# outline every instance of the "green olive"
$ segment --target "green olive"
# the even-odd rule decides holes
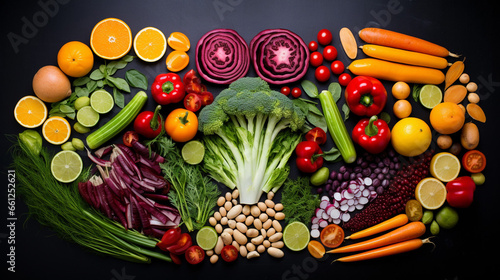
[[[422,223],[426,224],[430,224],[433,220],[433,211],[429,210],[425,210],[422,217]]]
[[[311,184],[314,186],[319,186],[324,184],[327,182],[330,173],[328,168],[326,167],[322,167],[314,173],[313,174],[310,179]]]
[[[474,173],[470,175],[472,176],[471,177],[476,185],[480,185],[484,184],[485,180],[485,177],[483,173]]]

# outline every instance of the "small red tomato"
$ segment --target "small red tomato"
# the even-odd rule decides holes
[[[343,229],[339,226],[335,224],[330,224],[321,231],[320,237],[321,241],[326,247],[330,248],[334,248],[339,246],[344,240],[344,233]]]
[[[179,255],[185,253],[185,252],[192,244],[192,240],[191,236],[187,233],[182,233],[176,243],[166,248],[170,253]]]
[[[310,59],[310,64],[315,67],[316,67],[321,65],[323,61],[323,57],[321,53],[317,51],[316,51],[312,53],[311,52]]]
[[[318,67],[317,67],[315,71],[315,75],[316,79],[320,82],[325,82],[329,80],[331,73],[330,75],[330,71],[327,66],[322,65]]]
[[[319,145],[325,144],[327,140],[327,136],[325,131],[321,128],[319,127],[315,127],[307,132],[305,136],[305,138],[306,140],[315,142]]]
[[[347,86],[352,79],[352,77],[347,73],[342,73],[339,77],[339,84],[342,86]]]
[[[481,152],[477,150],[471,150],[467,152],[463,155],[462,161],[462,165],[466,171],[473,173],[478,173],[483,171],[486,165],[486,159],[485,155]]]
[[[205,252],[202,248],[197,245],[193,245],[187,249],[185,253],[185,257],[188,262],[189,263],[194,265],[199,263],[203,260],[205,256]]]
[[[322,45],[327,45],[331,43],[333,37],[331,32],[327,29],[323,29],[319,31],[317,36],[318,42]]]
[[[194,93],[190,93],[184,97],[184,105],[186,109],[193,112],[197,112],[201,107],[202,105],[202,101],[199,95]]]
[[[172,262],[178,265],[180,265],[182,262],[179,256],[179,255],[171,253],[169,254],[171,259],[172,259]]]
[[[332,73],[339,75],[344,72],[345,68],[344,65],[341,61],[337,60],[336,60],[332,62],[331,67]]]
[[[318,45],[316,41],[311,41],[308,45],[309,50],[312,52],[316,51],[318,49]]]
[[[301,96],[302,92],[300,88],[296,87],[293,88],[291,93],[294,98],[297,98]]]
[[[200,93],[199,96],[200,97],[202,106],[205,106],[211,104],[213,102],[214,98],[212,93],[207,91],[204,91]]]
[[[323,55],[324,59],[328,61],[332,61],[336,59],[337,57],[337,50],[334,46],[330,45],[328,46],[326,46],[323,50]]]
[[[221,257],[224,261],[228,262],[232,262],[236,260],[238,257],[239,253],[237,249],[232,245],[227,245],[223,247],[221,253]]]
[[[289,87],[287,86],[283,86],[280,91],[281,93],[287,96],[289,95],[291,91]]]
[[[129,146],[127,147],[132,147],[132,143],[139,140],[139,136],[137,132],[133,131],[128,131],[124,133],[123,137],[123,141],[124,145]]]
[[[182,233],[180,227],[175,227],[177,228],[173,228],[166,231],[160,241],[157,245],[160,249],[164,250],[175,243],[179,240]]]

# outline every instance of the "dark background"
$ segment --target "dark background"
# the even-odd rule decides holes
[[[56,56],[60,47],[68,41],[77,40],[88,44],[92,28],[100,20],[109,17],[121,18],[131,27],[134,36],[143,27],[155,26],[167,35],[175,31],[183,32],[190,38],[193,48],[199,38],[208,31],[217,28],[234,28],[248,42],[261,30],[271,28],[287,28],[301,36],[306,43],[314,39],[321,28],[329,28],[334,35],[334,45],[339,51],[339,59],[348,65],[350,61],[342,51],[338,35],[339,28],[348,27],[355,33],[365,27],[380,27],[416,36],[444,46],[466,57],[465,70],[479,86],[480,104],[487,114],[487,124],[478,124],[482,138],[478,147],[488,158],[485,184],[477,188],[475,201],[470,208],[459,210],[460,222],[453,230],[443,230],[434,240],[436,247],[425,245],[416,252],[359,263],[332,263],[332,256],[323,261],[314,260],[306,251],[292,252],[286,249],[284,259],[272,259],[266,254],[255,260],[238,259],[236,263],[228,264],[221,261],[212,266],[208,260],[197,266],[184,265],[179,266],[155,260],[149,265],[131,263],[108,257],[98,256],[77,245],[61,240],[49,229],[42,227],[34,220],[25,221],[28,211],[19,198],[16,205],[17,226],[15,230],[16,244],[16,273],[7,272],[7,237],[9,232],[5,225],[0,227],[0,239],[2,274],[11,279],[182,279],[219,279],[223,277],[238,279],[323,279],[327,278],[348,279],[365,279],[369,277],[407,279],[477,279],[494,276],[498,271],[498,214],[499,185],[497,181],[498,157],[496,131],[498,118],[495,114],[500,86],[497,49],[493,41],[498,41],[498,26],[493,1],[434,1],[387,0],[365,1],[271,1],[229,0],[188,1],[96,1],[43,0],[39,1],[11,1],[3,4],[0,28],[1,113],[3,135],[0,137],[3,185],[7,188],[7,172],[11,159],[7,150],[10,145],[6,135],[19,133],[24,129],[14,121],[12,112],[16,102],[23,96],[32,94],[31,81],[34,74],[42,65],[57,64]],[[166,71],[164,61],[165,57],[156,63],[145,63],[136,58],[126,69],[136,68],[146,75],[151,83],[156,75]],[[413,108],[412,116],[417,116],[428,122],[429,112],[410,98]],[[7,191],[1,191],[1,222],[7,224]],[[26,41],[16,48],[7,40],[10,32],[25,37]],[[39,23],[36,28],[23,36],[23,27],[27,21]],[[189,66],[181,74],[194,67],[194,48],[188,52],[191,59]],[[358,118],[352,116],[347,122],[348,130],[352,129]],[[208,84],[210,90],[216,94],[225,87]],[[392,115],[393,98],[390,94],[386,111]],[[117,108],[101,120],[99,126],[117,112]],[[155,106],[151,97],[146,106],[151,110]],[[49,10],[44,12],[44,3],[52,3]],[[312,67],[306,78],[314,79]],[[329,165],[331,170],[340,168],[339,164]],[[95,67],[104,62],[96,57]],[[293,178],[298,175],[292,162]],[[251,66],[248,76],[256,76]],[[388,91],[393,84],[384,82]],[[328,87],[326,83],[318,85],[320,89]],[[166,107],[163,111],[165,115],[172,108]],[[115,75],[123,77],[123,69]],[[131,94],[125,96],[126,103],[131,98]],[[393,116],[390,126],[397,122]],[[333,75],[329,82],[338,80]],[[330,139],[326,147],[333,145]],[[85,139],[75,132],[74,136]],[[434,141],[432,147],[437,148]]]

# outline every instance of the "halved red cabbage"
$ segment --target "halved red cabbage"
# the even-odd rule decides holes
[[[284,84],[294,82],[300,80],[307,72],[309,65],[309,52],[307,46],[300,36],[287,29],[268,29],[262,31],[255,36],[250,43],[250,53],[252,57],[252,61],[257,75],[267,82],[273,84]]]
[[[197,43],[195,55],[195,59],[198,72],[202,78],[209,82],[220,84],[229,84],[238,79],[245,76],[249,69],[250,65],[250,56],[248,46],[244,39],[234,30],[230,29],[214,29],[205,34]]]

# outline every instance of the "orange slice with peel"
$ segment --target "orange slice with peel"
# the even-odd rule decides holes
[[[132,35],[130,27],[122,20],[115,18],[106,18],[97,23],[94,27],[91,33],[90,45],[95,54],[101,58],[111,60],[120,58],[126,55],[130,50],[132,46]]]
[[[159,29],[152,27],[146,27],[138,32],[135,37],[133,42],[134,50],[137,56],[142,60],[148,62],[153,62],[157,61],[162,58],[166,51],[167,47],[167,41],[163,33]]]
[[[65,143],[70,137],[71,131],[71,127],[68,121],[64,118],[58,116],[54,116],[47,119],[42,127],[42,134],[45,139],[50,143],[55,145],[59,145]]]
[[[34,128],[39,126],[43,124],[47,117],[48,111],[46,106],[44,102],[38,98],[34,96],[29,95],[22,98],[18,101],[14,109],[14,114],[16,121],[24,127],[29,128]]]

